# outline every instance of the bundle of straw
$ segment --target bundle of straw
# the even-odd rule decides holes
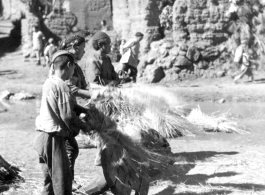
[[[97,109],[98,109],[113,120],[117,122],[118,129],[127,133],[129,128],[131,132],[132,131],[154,129],[160,133],[163,136],[167,138],[172,138],[187,135],[193,135],[188,129],[189,122],[180,114],[178,114],[179,109],[168,104],[166,100],[162,97],[157,96],[140,90],[132,89],[127,89],[107,88],[107,98],[104,92],[105,98],[99,98],[94,99],[92,103],[96,105]]]
[[[241,128],[234,119],[229,116],[228,113],[224,113],[217,115],[207,115],[202,112],[199,106],[198,107],[193,109],[187,117],[187,120],[193,124],[197,126],[202,130],[210,132],[218,132],[237,133],[244,134],[248,133],[248,132]]]

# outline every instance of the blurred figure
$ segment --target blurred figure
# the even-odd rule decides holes
[[[123,53],[122,57],[120,61],[122,64],[122,71],[124,71],[128,73],[130,77],[132,77],[134,82],[136,81],[137,73],[137,66],[139,62],[138,58],[140,47],[140,42],[143,38],[144,36],[141,32],[137,32],[135,35],[135,37],[124,44],[122,48],[122,53]]]
[[[234,78],[234,82],[236,82],[240,79],[243,78],[244,75],[247,75],[249,77],[249,81],[252,82],[253,82],[254,79],[253,70],[251,70],[255,68],[255,62],[253,61],[253,57],[254,53],[253,49],[249,48],[247,51],[243,52],[242,61],[241,69],[240,73],[236,74]]]
[[[53,38],[49,38],[48,43],[48,44],[45,49],[44,51],[44,55],[46,66],[50,67],[51,65],[51,58],[54,53],[58,50],[58,48],[55,44],[55,42]]]
[[[120,50],[119,50],[121,55],[123,55],[124,54],[124,50],[123,49],[126,42],[126,40],[125,39],[121,39]]]
[[[101,30],[102,32],[106,32],[108,29],[108,28],[107,24],[105,20],[102,20],[100,24],[101,26]]]
[[[42,32],[40,31],[38,26],[34,26],[33,29],[33,50],[36,54],[37,60],[37,65],[40,65],[41,63],[41,57],[43,50],[45,38]]]

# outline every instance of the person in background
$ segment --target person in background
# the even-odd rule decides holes
[[[243,53],[242,60],[241,71],[236,76],[235,74],[234,81],[235,83],[245,75],[247,75],[249,77],[249,81],[252,82],[254,81],[253,69],[256,67],[256,63],[253,60],[254,53],[253,49],[249,48],[246,52],[246,49]]]
[[[103,19],[100,23],[101,27],[101,31],[104,32],[108,31],[108,29],[107,22],[104,20]]]
[[[113,66],[110,58],[108,55],[110,52],[111,46],[111,42],[110,37],[104,32],[100,31],[96,33],[95,34],[92,39],[92,45],[95,51],[95,53],[92,59],[92,63],[88,62],[86,64],[86,71],[89,82],[94,83],[105,86],[106,85],[117,86],[119,85],[119,81],[117,73],[115,71],[114,66]]]
[[[126,42],[126,40],[125,39],[121,39],[121,42],[119,51],[122,56],[124,53],[124,49],[123,48]]]
[[[50,68],[51,64],[50,62],[51,60],[52,55],[58,50],[58,48],[55,44],[55,42],[53,38],[49,38],[48,40],[48,44],[44,50],[44,56],[46,64],[46,66]]]
[[[240,44],[236,49],[234,54],[234,58],[233,63],[234,65],[237,70],[240,69],[240,68],[242,64],[242,60],[244,51],[246,51],[248,48],[248,41],[247,39],[243,39]],[[233,79],[238,73],[238,71],[236,71],[232,76]]]
[[[35,137],[33,146],[39,155],[39,161],[41,164],[44,177],[44,187],[41,195],[72,195],[72,173],[70,169],[68,157],[67,158],[65,140],[75,136],[79,133],[80,129],[87,133],[91,130],[91,127],[79,119],[74,111],[75,102],[68,86],[65,81],[71,78],[74,72],[75,65],[74,64],[74,56],[67,51],[57,51],[53,56],[51,60],[54,67],[54,74],[46,80],[43,86],[41,105],[39,114],[36,119],[36,128],[37,132]]]
[[[42,32],[40,31],[38,26],[36,25],[34,26],[33,27],[33,50],[36,54],[37,61],[37,65],[40,65],[41,63],[41,57],[43,50],[45,38]]]
[[[134,38],[129,40],[123,45],[123,49],[122,53],[123,53],[120,63],[122,63],[122,69],[123,71],[128,72],[129,76],[132,77],[134,82],[136,81],[137,73],[137,66],[139,62],[138,58],[140,46],[140,42],[143,38],[144,36],[141,32],[137,32]]]

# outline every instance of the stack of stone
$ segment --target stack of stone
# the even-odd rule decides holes
[[[187,42],[196,43],[196,46],[203,49],[209,46],[212,46],[223,42],[228,39],[227,27],[227,23],[226,12],[229,6],[229,0],[181,0],[179,1],[175,1],[173,8],[173,36],[176,43],[183,42]]]

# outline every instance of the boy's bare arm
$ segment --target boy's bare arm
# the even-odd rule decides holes
[[[85,98],[92,98],[90,97],[94,94],[93,93],[91,90],[79,89],[74,93],[75,96]]]

